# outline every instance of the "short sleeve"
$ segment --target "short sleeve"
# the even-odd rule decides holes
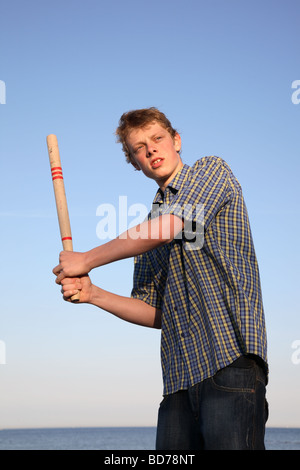
[[[156,287],[151,265],[148,253],[144,253],[144,254],[136,256],[134,260],[134,269],[133,286],[131,294],[131,297],[139,299],[156,308],[162,308],[162,299]]]

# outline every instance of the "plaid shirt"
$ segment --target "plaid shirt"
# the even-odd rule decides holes
[[[247,212],[240,185],[229,167],[220,157],[206,157],[199,160],[191,167],[184,165],[163,193],[159,188],[154,199],[154,204],[162,204],[162,213],[172,213],[192,222],[193,228],[198,225],[198,232],[203,234],[200,246],[194,246],[190,236],[177,238],[170,243],[141,255],[135,257],[134,282],[132,296],[162,310],[161,354],[164,388],[164,395],[187,388],[212,376],[219,370],[228,365],[243,354],[257,354],[267,363],[266,346],[266,334],[259,273]],[[196,207],[205,209],[198,211],[200,215],[197,221]]]

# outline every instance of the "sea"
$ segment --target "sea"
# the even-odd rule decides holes
[[[155,443],[156,427],[91,427],[89,428],[54,428],[32,429],[4,429],[0,430],[0,450],[107,450],[111,451],[134,450],[139,451],[144,450],[148,451],[155,450]],[[300,428],[267,428],[265,442],[266,450],[300,450]]]

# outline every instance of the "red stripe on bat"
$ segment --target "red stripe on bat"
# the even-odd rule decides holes
[[[63,179],[63,176],[56,176],[52,178],[53,182],[55,179]]]
[[[61,170],[62,172],[62,168],[60,167],[54,167],[50,170],[52,171],[57,170]]]
[[[64,237],[63,236],[62,241],[67,240],[72,240],[72,237]]]

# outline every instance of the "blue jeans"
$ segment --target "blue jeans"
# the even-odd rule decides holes
[[[165,396],[159,407],[156,443],[156,450],[261,450],[265,449],[264,442],[265,425],[268,415],[268,409],[265,397],[267,380],[263,368],[253,359],[243,356],[228,367],[221,370],[214,376],[203,381],[186,390],[179,391],[173,394]]]

